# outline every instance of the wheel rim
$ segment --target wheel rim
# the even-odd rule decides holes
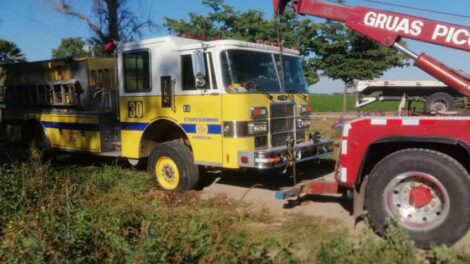
[[[449,214],[450,204],[449,196],[447,191],[439,180],[429,174],[420,172],[408,172],[399,175],[392,180],[386,187],[384,195],[384,202],[388,216],[398,219],[400,224],[404,227],[410,230],[421,231],[425,231],[433,229],[443,223]]]
[[[161,187],[167,190],[173,190],[177,188],[179,183],[180,177],[178,168],[175,162],[170,158],[165,156],[161,156],[157,161],[155,168],[155,173],[157,180]]]
[[[443,100],[440,100],[433,102],[431,108],[432,111],[439,111],[444,112],[448,110],[448,106],[447,106],[446,102],[442,101]]]

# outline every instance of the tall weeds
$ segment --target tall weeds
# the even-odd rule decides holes
[[[153,188],[151,180],[146,173],[123,169],[116,165],[82,167],[78,166],[49,167],[33,160],[26,162],[0,166],[0,263],[309,263],[316,260],[320,263],[412,263],[424,260],[430,263],[468,263],[469,258],[443,247],[437,247],[421,258],[405,234],[399,228],[391,226],[384,240],[379,239],[369,232],[360,240],[349,237],[343,229],[334,231],[340,224],[335,221],[298,215],[276,218],[265,210],[257,210],[221,196],[202,200],[197,193],[163,193]]]

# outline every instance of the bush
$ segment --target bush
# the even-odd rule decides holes
[[[152,263],[311,263],[314,258],[320,263],[415,263],[419,258],[412,244],[403,232],[395,225],[391,225],[382,241],[369,231],[360,239],[350,238],[339,222],[300,215],[293,215],[275,218],[265,210],[255,210],[241,203],[219,196],[202,200],[197,193],[163,193],[153,189],[151,180],[146,173],[123,169],[114,165],[104,165],[100,167],[55,167],[43,166],[34,161],[0,167],[0,257],[1,263]],[[430,263],[468,263],[469,257],[449,250],[443,247],[436,247],[425,256]],[[332,229],[342,228],[332,235]]]
[[[341,263],[356,264],[374,264],[378,263],[385,264],[393,264],[397,263],[404,264],[424,263],[447,264],[461,264],[470,263],[470,256],[452,251],[444,246],[434,248],[430,251],[423,251],[417,250],[405,231],[400,228],[396,222],[390,222],[385,232],[383,239],[379,238],[372,232],[370,228],[367,228],[364,235],[358,240],[353,240],[349,237],[345,237],[343,233],[337,233],[330,239],[323,242],[317,253],[317,260],[319,264]]]
[[[179,194],[164,194],[153,190],[150,178],[144,173],[123,170],[116,166],[106,166],[99,168],[68,167],[51,169],[31,162],[2,167],[0,171],[2,184],[7,187],[0,191],[1,206],[0,211],[2,229],[0,251],[0,261],[6,263],[68,262],[75,263],[130,262],[153,263],[183,263],[206,262],[226,263],[245,262],[268,263],[293,259],[292,254],[280,240],[255,235],[246,227],[248,222],[261,221],[269,222],[269,217],[247,213],[244,207],[222,197],[202,201],[195,193]]]

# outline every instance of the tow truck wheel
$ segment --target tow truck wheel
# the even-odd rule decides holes
[[[427,113],[434,112],[442,112],[453,111],[455,102],[453,97],[446,93],[439,92],[441,93],[435,93],[430,96],[426,99],[425,105],[426,111]]]
[[[470,222],[470,210],[468,206],[470,202],[470,176],[464,167],[453,158],[445,154],[435,151],[423,149],[407,149],[393,153],[377,164],[371,173],[366,191],[365,207],[368,211],[371,224],[379,234],[383,234],[387,219],[395,219],[408,233],[418,247],[428,248],[433,244],[451,244],[458,240],[467,232]]]
[[[158,186],[164,190],[169,191],[183,191],[192,190],[197,187],[199,180],[199,173],[198,168],[194,163],[193,153],[183,144],[176,141],[174,141],[159,144],[152,152],[149,158],[148,165],[148,169],[149,173],[155,181]]]

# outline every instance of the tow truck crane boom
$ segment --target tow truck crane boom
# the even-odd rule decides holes
[[[292,4],[294,11],[302,15],[309,15],[345,23],[346,26],[352,30],[378,42],[383,45],[396,49],[410,57],[414,61],[414,65],[466,96],[470,98],[470,81],[465,73],[460,72],[446,65],[432,57],[424,53],[419,55],[400,44],[399,42],[401,38],[406,38],[443,46],[466,51],[470,51],[470,27],[446,23],[410,15],[358,6],[349,6],[321,1],[313,0],[293,0]],[[291,0],[273,0],[274,9],[277,14],[282,14]]]

